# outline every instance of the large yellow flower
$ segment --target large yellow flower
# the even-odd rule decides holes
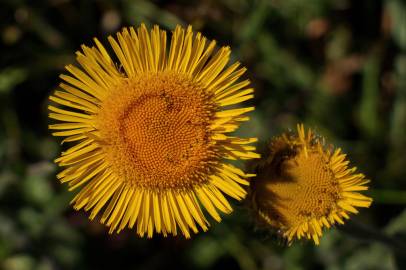
[[[57,175],[62,183],[68,183],[70,190],[81,188],[72,202],[75,209],[90,211],[90,219],[94,219],[101,211],[101,222],[110,227],[110,233],[135,226],[138,235],[152,237],[153,232],[176,235],[179,229],[186,238],[190,238],[190,231],[197,232],[199,225],[205,232],[210,224],[203,214],[202,207],[217,221],[222,220],[218,211],[229,214],[232,210],[223,193],[240,200],[245,197],[247,191],[239,185],[248,185],[247,177],[253,176],[232,165],[225,163],[224,159],[247,159],[259,157],[251,143],[256,142],[255,138],[244,139],[227,135],[239,128],[240,123],[250,119],[245,113],[252,111],[253,107],[240,108],[228,107],[253,98],[253,91],[248,80],[238,81],[245,70],[238,62],[226,67],[230,57],[230,47],[216,48],[216,41],[210,42],[199,33],[194,34],[190,26],[186,29],[177,26],[168,45],[166,32],[156,26],[149,32],[144,24],[137,29],[125,28],[117,34],[117,38],[108,38],[119,64],[115,62],[99,41],[94,39],[96,47],[82,46],[82,51],[77,53],[77,60],[82,68],[71,65],[65,67],[72,75],[61,75],[62,82],[59,89],[49,99],[58,105],[49,107],[49,117],[61,122],[49,126],[55,136],[67,137],[62,141],[73,145],[56,159],[56,163],[66,168]]]
[[[326,145],[324,139],[314,133],[309,129],[306,134],[303,125],[298,125],[296,133],[287,133],[275,138],[271,141],[267,155],[257,169],[257,176],[252,180],[250,198],[254,211],[265,224],[275,229],[291,243],[295,239],[307,238],[312,239],[318,246],[323,227],[329,228],[336,223],[343,224],[345,219],[349,219],[349,215],[358,213],[357,207],[369,207],[373,199],[358,193],[369,188],[365,185],[369,182],[362,173],[355,173],[356,167],[348,168],[349,162],[339,148],[335,149],[330,145]]]

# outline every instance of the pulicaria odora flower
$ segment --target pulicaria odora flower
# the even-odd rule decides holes
[[[217,221],[221,220],[219,212],[230,213],[232,209],[224,194],[240,200],[246,196],[245,186],[249,184],[248,179],[251,175],[228,163],[224,160],[249,159],[259,157],[251,143],[256,142],[256,138],[238,138],[228,134],[237,130],[242,122],[250,120],[246,113],[252,111],[253,107],[235,108],[237,104],[253,98],[253,89],[249,87],[249,80],[238,80],[245,71],[238,62],[228,66],[230,55],[230,47],[216,48],[216,42],[208,40],[199,33],[193,33],[191,27],[184,29],[179,26],[173,31],[170,42],[167,41],[167,33],[156,26],[150,31],[143,25],[137,29],[125,28],[114,37],[108,38],[115,56],[111,57],[103,45],[95,38],[95,47],[82,46],[82,51],[76,54],[81,68],[69,64],[66,68],[71,75],[61,75],[62,82],[59,89],[49,98],[55,105],[49,105],[49,117],[60,122],[49,126],[54,131],[53,135],[65,137],[63,141],[72,145],[55,162],[65,169],[57,175],[62,183],[68,183],[70,190],[80,189],[72,201],[74,208],[90,212],[90,219],[94,219],[100,212],[101,222],[109,226],[111,232],[135,227],[138,235],[152,237],[153,232],[176,235],[179,231],[187,238],[200,227],[205,232],[210,224],[204,214],[205,210]]]
[[[369,188],[364,185],[369,182],[362,173],[355,173],[356,167],[348,168],[349,162],[339,148],[335,149],[331,146],[325,145],[324,139],[316,135],[309,129],[306,134],[303,125],[298,125],[297,133],[286,133],[271,140],[267,154],[257,169],[257,177],[251,180],[250,201],[252,206],[260,221],[279,232],[290,243],[295,239],[307,238],[312,239],[318,246],[323,227],[329,228],[336,223],[343,224],[345,219],[349,219],[349,215],[358,213],[357,207],[369,207],[373,199],[358,193]]]

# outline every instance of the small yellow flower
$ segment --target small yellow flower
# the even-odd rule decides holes
[[[364,185],[369,182],[362,173],[355,173],[356,167],[348,168],[349,162],[339,148],[335,149],[331,146],[326,146],[323,138],[316,135],[309,129],[306,133],[303,125],[298,125],[297,134],[289,133],[275,138],[270,142],[269,153],[257,169],[257,177],[252,179],[250,197],[254,210],[261,220],[279,232],[290,243],[295,239],[307,238],[312,239],[318,246],[323,227],[329,228],[336,223],[343,224],[345,219],[349,219],[349,215],[358,213],[357,207],[369,207],[373,199],[358,193],[369,188]]]
[[[57,105],[49,105],[49,117],[60,122],[49,126],[55,136],[65,137],[64,142],[73,144],[55,160],[59,166],[66,167],[57,176],[62,183],[68,183],[70,190],[81,189],[71,202],[76,210],[83,209],[90,212],[90,219],[94,219],[102,211],[101,222],[110,227],[110,232],[136,227],[138,235],[152,237],[154,232],[175,235],[180,231],[188,239],[191,231],[208,230],[209,223],[201,209],[205,209],[217,221],[222,220],[218,212],[229,213],[233,210],[223,193],[239,200],[245,197],[246,191],[242,186],[250,184],[246,179],[251,176],[223,159],[249,159],[259,157],[251,143],[256,142],[255,138],[238,138],[228,134],[238,129],[241,122],[249,120],[245,113],[252,111],[253,107],[240,108],[230,107],[254,97],[248,80],[238,81],[246,69],[235,63],[227,67],[230,57],[230,47],[216,48],[216,41],[210,42],[199,33],[194,34],[190,25],[186,30],[179,26],[173,31],[171,41],[167,43],[167,33],[156,26],[149,32],[144,24],[137,29],[125,28],[117,34],[117,38],[108,38],[119,64],[109,54],[100,42],[95,38],[95,47],[82,46],[82,51],[77,53],[77,60],[82,68],[71,65],[66,66],[71,75],[61,75],[62,82],[59,89],[49,99]]]

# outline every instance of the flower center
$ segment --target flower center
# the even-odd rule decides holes
[[[339,188],[339,184],[332,171],[328,166],[328,157],[317,149],[308,146],[306,153],[302,147],[298,147],[292,150],[282,149],[275,154],[271,164],[267,167],[267,171],[262,175],[266,176],[255,184],[263,186],[255,189],[263,194],[258,194],[257,198],[263,198],[257,203],[259,208],[271,224],[280,228],[289,228],[301,225],[314,218],[318,218],[325,217],[335,209],[338,201],[340,192]]]
[[[146,73],[134,78],[124,80],[103,104],[97,121],[101,139],[104,143],[105,152],[113,167],[113,171],[131,185],[139,185],[151,188],[185,188],[206,182],[206,178],[202,176],[210,172],[212,166],[208,166],[210,162],[217,159],[211,139],[210,125],[214,116],[216,108],[212,96],[206,93],[200,86],[185,75],[169,72],[160,72],[156,73]]]

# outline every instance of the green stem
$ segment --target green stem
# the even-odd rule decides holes
[[[402,190],[392,190],[372,189],[374,190],[370,190],[369,194],[373,199],[375,203],[388,204],[406,204],[406,191]]]

